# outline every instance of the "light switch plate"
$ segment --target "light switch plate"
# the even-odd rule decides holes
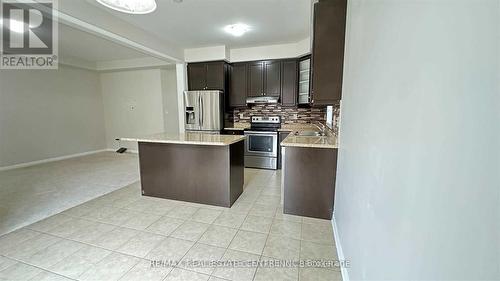
[[[330,125],[330,127],[333,123],[333,106],[327,106],[327,110],[326,123]]]

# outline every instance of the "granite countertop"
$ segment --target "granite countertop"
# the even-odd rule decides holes
[[[297,136],[292,133],[281,142],[281,146],[286,147],[301,147],[320,148],[337,149],[338,147],[337,142],[337,138],[334,136]]]
[[[214,134],[195,132],[187,132],[179,134],[171,133],[161,133],[147,136],[137,137],[132,137],[120,138],[120,140],[125,141],[157,143],[184,144],[197,145],[203,145],[226,146],[244,140],[246,136],[240,135],[226,135]]]
[[[327,132],[327,136],[299,136],[295,135],[296,132],[305,131],[318,131],[318,128],[313,125],[307,124],[300,125],[294,124],[289,126],[282,126],[281,131],[287,131],[292,132],[281,142],[281,146],[286,147],[300,147],[321,148],[336,149],[338,148],[337,137],[331,132]]]
[[[297,132],[302,131],[318,131],[318,128],[312,124],[304,124],[295,123],[291,124],[282,124],[281,128],[277,130],[280,132],[291,132],[281,143],[282,146],[287,147],[304,147],[321,148],[338,149],[337,138],[332,132],[328,132],[327,136],[299,136],[293,135]],[[234,123],[233,127],[228,127],[224,130],[243,130],[250,127],[249,123],[239,122],[241,123]]]
[[[243,130],[249,128],[250,128],[250,123],[238,122],[236,123],[234,123],[232,127],[225,127],[224,130]]]
[[[310,130],[316,131],[318,130],[316,126],[309,124],[299,124],[296,123],[292,124],[282,124],[280,129],[278,129],[278,131],[283,132],[292,132],[303,131],[303,130],[312,131]]]

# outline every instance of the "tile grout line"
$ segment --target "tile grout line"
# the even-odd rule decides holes
[[[266,242],[265,240],[264,246],[261,251],[261,253],[259,257],[259,262],[262,261],[263,253],[264,250],[266,246],[271,231],[272,225],[274,222],[274,221],[275,215],[274,217],[272,222],[269,231],[269,232],[266,237]],[[259,268],[259,266],[256,267],[258,268],[256,268],[252,278],[252,281],[254,281],[257,274],[257,272]],[[262,194],[262,190],[264,189],[261,189],[260,193],[259,191],[259,198]],[[276,216],[276,214],[278,207],[276,207],[275,212],[275,214]]]
[[[193,244],[180,259],[179,262],[182,261],[192,248],[196,245],[203,235],[207,232],[210,227],[210,226],[202,233],[202,234]],[[183,269],[181,270],[186,270],[200,274],[202,274],[206,275],[210,277],[211,275],[206,274],[198,272],[188,268],[183,268],[176,266],[174,266],[174,268]],[[168,273],[163,280],[166,279],[171,272]],[[179,239],[181,238],[178,238],[173,237],[171,238]],[[205,245],[207,244],[201,243],[199,243]],[[209,245],[207,246],[211,246],[213,245]],[[209,224],[211,225],[213,224]],[[193,242],[192,240],[191,242]]]
[[[132,239],[137,236],[141,233],[145,233],[158,235],[163,237],[162,241],[168,238],[173,238],[188,241],[188,240],[180,238],[172,237],[171,234],[175,232],[180,227],[188,222],[195,222],[197,221],[192,220],[191,221],[192,217],[197,211],[192,215],[186,219],[180,219],[184,222],[176,227],[170,234],[166,235],[152,232],[145,230],[149,227],[161,219],[168,218],[173,218],[167,216],[170,210],[160,216],[143,229],[136,229],[116,224],[104,222],[98,218],[90,217],[86,217],[86,214],[81,216],[72,215],[64,214],[63,215],[73,219],[79,219],[107,225],[114,226],[112,230],[106,232],[99,236],[100,237],[109,233],[116,229],[121,228],[133,230],[138,232],[137,234],[121,244],[117,249],[126,244]],[[134,197],[128,198],[128,195],[124,195],[123,198],[117,198],[108,203],[103,204],[100,202],[95,206],[100,206],[97,208],[114,208],[118,210],[106,217],[112,216],[121,210],[125,210],[135,212],[139,214],[150,215],[153,213],[157,216],[157,213],[151,212],[147,212],[139,211],[132,209],[128,209],[123,206],[118,208],[111,205],[115,202],[119,200],[135,199],[128,204],[132,204],[140,200],[141,197],[136,198]],[[264,194],[266,186],[262,186],[259,190],[256,198],[248,200],[250,202],[244,201],[240,201],[249,205],[248,211],[243,212],[245,215],[240,226],[236,229],[237,233],[241,231],[247,231],[255,233],[264,234],[261,232],[241,229],[244,223],[250,215],[251,211],[256,204],[259,205],[257,201],[259,197],[267,194]],[[83,242],[76,240],[52,234],[48,232],[36,230],[26,226],[25,228],[36,232],[41,233],[47,234],[51,236],[58,237],[65,240],[77,242],[86,245],[103,249],[111,252],[129,256],[136,258],[140,260],[149,260],[144,257],[139,257],[132,255],[123,253],[116,250],[110,250],[106,248],[96,245],[92,244],[89,242]],[[210,223],[206,223],[208,226],[207,228],[186,252],[181,259],[182,260],[193,247],[195,244],[199,243],[205,245],[214,246],[212,245],[203,243],[199,241],[208,230],[212,226],[218,226],[213,224],[220,216],[225,211],[229,211],[232,209],[228,208],[229,209],[222,209],[220,214]],[[271,229],[268,230],[270,231],[266,233],[266,238],[263,248],[258,256],[260,261],[264,257],[263,252],[267,244],[270,235]],[[301,221],[301,226],[299,244],[299,260],[302,253],[302,241],[303,221]],[[277,206],[282,206],[278,204],[275,207],[274,203],[275,212],[274,216],[270,218],[272,220],[271,227],[272,229],[272,224],[277,220],[288,221],[285,219],[280,219],[276,217],[277,213],[279,209]],[[115,191],[105,194],[76,206],[72,208],[78,207],[98,199],[102,197],[110,194]],[[223,256],[231,249],[229,247],[233,241],[236,236],[236,234],[231,240],[227,246],[224,251]],[[192,206],[191,204],[180,204],[183,205],[197,208],[198,210],[206,207],[202,205],[201,206],[197,205]],[[126,272],[120,278],[127,274],[130,270],[138,264],[136,263]],[[62,222],[64,223],[58,224],[51,229],[57,228],[67,222]],[[257,271],[259,267],[257,267],[253,275],[253,279],[255,279]],[[204,274],[206,275],[221,278],[213,275],[214,270],[211,274]],[[48,271],[55,274],[60,275],[60,274],[44,269],[44,271]],[[237,252],[248,253],[244,251],[232,250]],[[36,253],[42,251],[51,246],[50,245]],[[198,273],[198,272],[184,268],[180,268],[182,269],[192,271]],[[128,186],[115,190],[117,191],[126,188]],[[146,256],[154,249],[152,249],[144,256]],[[30,265],[29,263],[21,262],[22,263]],[[264,217],[266,216],[261,216],[257,215],[257,217]],[[258,188],[257,186],[253,186],[254,188]],[[165,276],[165,279],[170,273]],[[237,211],[236,214],[241,213]],[[198,223],[205,223],[203,222],[196,222]],[[105,204],[111,204],[109,206]],[[211,209],[213,208],[205,208],[207,209]],[[162,242],[160,241],[156,245]],[[264,206],[269,206],[265,204]],[[214,210],[219,210],[218,209],[213,209]],[[83,274],[89,270],[82,273]],[[51,218],[49,217],[44,219]],[[251,198],[255,196],[251,196]],[[126,220],[128,221],[132,219]]]
[[[179,262],[183,260],[184,258],[189,252],[198,242],[201,238],[208,230],[212,224],[209,224],[209,228],[208,226],[207,228],[193,244],[179,260]],[[172,273],[173,269],[177,268],[179,269],[186,270],[201,274],[203,273],[196,272],[196,271],[178,267],[179,266],[174,266],[172,269],[162,280],[164,280]],[[189,220],[186,220],[183,224],[179,225],[176,229],[180,228],[181,226]],[[169,237],[171,238],[184,240],[184,239],[173,237]],[[211,275],[204,274],[205,275],[209,276],[209,279]],[[175,230],[171,232],[172,233],[176,232],[175,231]],[[218,217],[222,214],[220,214],[216,217]],[[191,218],[196,212],[190,217]],[[148,253],[149,254],[153,249]],[[192,242],[194,241],[189,241]]]
[[[144,257],[140,257],[110,249],[97,245],[72,239],[71,238],[67,238],[49,233],[44,232],[36,230],[31,230],[42,234],[48,235],[59,238],[61,239],[79,243],[88,246],[97,248],[111,252],[105,256],[100,260],[98,262],[102,261],[104,259],[113,253],[117,254],[124,255],[137,259],[142,260],[148,260],[148,259]],[[60,275],[61,275],[61,274],[54,272],[49,269],[43,269],[46,271]],[[164,237],[162,241],[166,239],[167,238],[174,238],[174,237],[165,236],[163,235],[158,235]],[[89,270],[92,268],[89,268],[80,274],[79,276],[81,276]],[[183,241],[194,242],[192,241],[179,238],[175,238],[176,239],[185,240]],[[9,257],[10,256],[4,256],[10,259],[18,261],[17,260],[17,259]],[[73,255],[74,254],[79,251],[79,250],[68,256],[68,257]],[[44,250],[52,245],[50,245],[45,248],[41,250]],[[26,264],[28,264],[27,263],[20,260],[19,261]],[[62,275],[62,276],[72,279],[72,278]],[[160,243],[161,243],[161,241],[156,244],[156,245]],[[134,238],[135,237],[140,234],[138,233]],[[136,262],[133,267],[137,264]],[[35,254],[39,252],[39,251],[35,253]],[[123,277],[122,275],[120,278]]]
[[[4,256],[2,257],[12,260],[16,262],[15,264],[11,265],[4,269],[0,271],[1,272],[19,263],[34,267],[44,271],[40,273],[47,272],[49,272],[56,275],[72,280],[76,280],[75,281],[78,279],[71,278],[65,275],[59,274],[61,273],[54,272],[48,269],[32,264],[28,262],[23,261],[12,257],[6,256],[2,254],[0,256]],[[29,279],[29,281],[31,280],[39,274],[36,274],[36,275]]]
[[[303,222],[301,225],[301,233],[299,241],[299,262],[301,261],[302,257],[302,235],[304,224]],[[297,280],[300,281],[300,269],[301,271],[300,267],[298,267],[297,272]]]
[[[226,248],[225,252],[224,253],[221,258],[230,250],[240,252],[247,253],[247,252],[236,250],[231,249],[229,248],[231,244],[243,225],[247,218],[253,205],[255,204],[255,200],[253,200],[251,204],[250,202],[250,207],[248,213],[247,211],[245,217],[242,222],[242,223],[237,229],[237,231],[235,235],[231,240]],[[264,247],[261,252],[261,254],[259,257],[259,262],[262,256],[262,253],[264,249],[267,242],[267,239],[269,235],[269,232],[266,237],[266,242],[264,243]],[[252,278],[252,281],[254,278],[258,268],[256,268]],[[216,270],[216,268],[212,273],[211,276],[218,278],[220,277],[218,277],[213,275],[213,272],[217,271]],[[259,196],[262,191],[262,189],[259,193]],[[244,192],[243,190],[242,194]]]
[[[221,258],[222,259],[226,253],[231,249],[229,248],[234,239],[238,234],[238,233],[241,229],[241,227],[244,223],[247,217],[248,217],[249,211],[248,211],[245,216],[241,224],[237,229],[236,233],[231,240],[226,248],[226,249],[223,254]],[[212,272],[211,276],[218,278],[218,277],[213,275],[213,274],[216,270],[216,269]],[[244,192],[243,190],[242,194]],[[233,251],[235,251],[234,249]],[[233,204],[234,206],[234,203]],[[260,257],[259,258],[260,260]]]

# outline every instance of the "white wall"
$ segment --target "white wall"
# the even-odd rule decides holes
[[[160,75],[161,73],[161,82],[163,102],[164,124],[164,131],[168,133],[178,133],[179,131],[178,97],[177,96],[177,83],[176,68],[171,68],[169,69],[162,69]]]
[[[141,57],[143,58],[125,59],[121,60],[117,60],[99,61],[94,64],[96,64],[94,70],[99,71],[120,71],[136,69],[145,69],[156,68],[167,67],[171,64],[163,60],[160,60],[153,57]]]
[[[60,66],[58,70],[0,70],[0,167],[97,150],[105,148],[102,99],[100,93],[98,73],[64,66]]]
[[[184,57],[186,62],[194,62],[207,61],[224,60],[232,62],[251,61],[269,59],[278,59],[298,57],[311,53],[311,38],[306,38],[297,42],[284,44],[266,45],[253,47],[241,48],[229,48],[224,45],[200,48],[184,49]]]
[[[500,2],[459,0],[449,1],[410,1],[392,0],[376,1],[350,0],[349,5],[347,39],[339,162],[335,204],[335,216],[342,248],[346,258],[351,260],[351,267],[348,271],[351,280],[487,280],[499,280],[500,226],[500,155],[499,50]]]
[[[114,139],[122,137],[129,137],[159,133],[164,131],[164,122],[161,69],[150,69],[148,70],[139,70],[103,73],[100,75],[102,92],[104,107],[104,116],[106,132],[106,143],[108,148],[117,148],[118,144]],[[122,142],[121,145],[133,150],[137,150],[136,144]]]
[[[114,42],[158,58],[159,59],[170,61],[174,63],[182,61],[183,57],[183,50],[177,47],[175,42],[170,42],[153,35],[134,25],[117,17],[110,15],[108,11],[93,3],[95,1],[84,1],[62,0],[58,1],[59,21],[69,26],[74,27]],[[89,15],[92,15],[92,20],[88,22]]]
[[[298,57],[310,53],[311,48],[310,37],[295,43],[283,44],[261,46],[255,47],[230,49],[230,62],[248,61],[268,59],[280,59],[285,58]]]
[[[183,101],[184,94],[183,96],[184,91],[188,89],[187,84],[187,71],[186,64],[182,63],[178,63],[177,65],[176,63],[176,78],[178,107],[179,132],[183,133],[184,131],[185,133],[185,115],[184,100]]]
[[[228,50],[224,44],[219,46],[214,46],[198,48],[192,48],[184,50],[184,60],[187,62],[211,61],[220,60],[229,60]]]
[[[58,157],[110,148],[116,149],[118,145],[114,138],[150,134],[164,131],[174,133],[179,131],[179,109],[176,69],[172,67],[165,69],[148,69],[102,73],[61,65],[58,70],[8,71],[0,71],[0,168]],[[132,150],[137,149],[136,143],[121,143]]]

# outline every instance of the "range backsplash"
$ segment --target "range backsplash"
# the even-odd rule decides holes
[[[234,108],[233,115],[228,117],[234,119],[229,122],[244,122],[249,123],[251,116],[255,115],[270,116],[281,116],[281,120],[282,124],[305,123],[309,123],[317,121],[324,122],[326,121],[326,107],[322,108],[311,108],[283,107],[280,105],[269,104],[265,105],[257,105],[247,108]],[[339,115],[339,104],[334,107],[334,115]]]

